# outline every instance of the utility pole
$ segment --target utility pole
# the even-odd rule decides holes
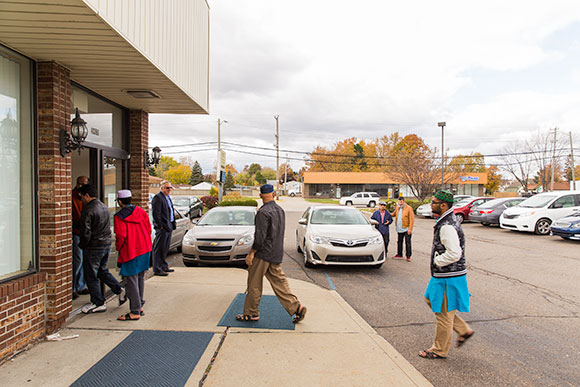
[[[286,191],[287,187],[287,172],[289,159],[288,158],[288,152],[286,155],[286,161],[284,175],[284,188]]]
[[[276,194],[278,197],[280,191],[279,182],[280,178],[279,173],[279,123],[278,118],[279,120],[279,115],[275,115],[274,118],[276,121],[276,136],[275,134],[276,142]]]
[[[569,134],[570,138],[571,156],[572,180],[572,185],[571,190],[576,190],[575,170],[575,165],[573,147],[573,142],[572,133],[571,130]]]
[[[556,147],[557,135],[558,127],[554,128],[554,136],[553,149],[553,153],[551,169],[551,186],[550,191],[553,191],[554,189],[554,183],[555,163],[555,157]]]
[[[444,189],[444,127],[446,126],[446,122],[438,122],[438,126],[441,127],[441,178],[441,189]]]
[[[221,203],[223,194],[223,182],[221,182],[221,171],[222,167],[226,167],[221,165],[222,152],[221,147],[221,123],[228,123],[227,120],[222,121],[218,117],[218,122],[217,145],[217,152],[216,175],[216,180],[218,183],[218,203]]]

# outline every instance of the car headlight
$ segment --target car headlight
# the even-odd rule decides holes
[[[528,211],[530,212],[525,212],[520,214],[519,216],[522,217],[526,217],[531,216],[535,214],[535,211]]]
[[[369,238],[368,244],[379,244],[383,243],[383,239],[382,236],[379,236],[375,237]]]
[[[247,245],[253,244],[254,240],[254,235],[252,234],[244,234],[239,240],[237,244],[238,246]]]
[[[189,233],[186,233],[183,239],[183,244],[190,245],[195,245],[196,241],[195,236],[194,238],[191,232],[187,232]]]
[[[580,222],[573,224],[570,225],[570,229],[571,228],[575,229],[580,228]]]
[[[309,238],[313,243],[320,244],[327,244],[329,243],[328,238],[325,237],[312,234],[309,234]]]

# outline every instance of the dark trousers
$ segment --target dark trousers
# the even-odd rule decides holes
[[[389,234],[382,234],[383,239],[384,243],[385,257],[387,256],[389,240],[390,240]]]
[[[80,241],[80,236],[75,234],[72,235],[73,244],[73,291],[77,292],[86,289],[85,279],[84,281],[83,259],[82,250],[79,245]]]
[[[105,299],[102,293],[99,280],[111,288],[115,294],[119,294],[122,288],[120,283],[115,278],[108,270],[108,262],[110,247],[98,249],[83,250],[83,266],[85,279],[90,295],[91,303],[100,306],[105,303]]]
[[[412,257],[411,235],[406,232],[402,233],[398,233],[397,254],[398,256],[402,256],[403,250],[403,241],[405,241],[406,249],[406,257]]]
[[[155,229],[156,233],[155,238],[153,245],[153,269],[155,273],[163,272],[169,269],[166,259],[169,250],[171,239],[172,232],[164,229]]]
[[[128,276],[124,277],[125,288],[127,297],[129,301],[131,313],[135,315],[139,314],[145,302],[143,298],[144,294],[144,277],[145,271],[144,271],[136,275]]]

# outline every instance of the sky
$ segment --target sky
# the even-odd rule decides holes
[[[479,152],[485,155],[497,153],[506,145],[558,127],[560,136],[575,135],[575,147],[580,149],[580,1],[423,1],[402,2],[370,0],[352,1],[208,0],[210,8],[210,115],[150,115],[150,146],[158,145],[165,155],[177,158],[187,156],[199,161],[205,174],[213,172],[216,162],[216,147],[217,135],[218,119],[228,121],[221,125],[221,141],[243,145],[223,144],[228,162],[234,164],[238,170],[253,162],[275,168],[275,116],[279,116],[280,150],[281,163],[289,156],[292,168],[298,171],[304,164],[304,154],[285,151],[309,152],[318,145],[326,147],[351,136],[368,141],[396,131],[403,135],[415,133],[431,146],[441,148],[441,130],[436,123],[445,121],[445,151],[450,155]]]

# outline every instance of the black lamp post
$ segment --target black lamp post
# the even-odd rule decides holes
[[[79,155],[83,148],[83,144],[88,134],[87,123],[81,118],[79,112],[77,107],[75,113],[75,118],[71,121],[70,136],[65,129],[61,129],[60,134],[60,150],[61,156],[65,157],[69,153],[73,151],[78,149]]]
[[[148,152],[144,150],[144,169],[146,169],[152,166],[156,166],[159,164],[161,155],[161,149],[157,146],[155,146],[152,150],[152,154],[150,157]]]

